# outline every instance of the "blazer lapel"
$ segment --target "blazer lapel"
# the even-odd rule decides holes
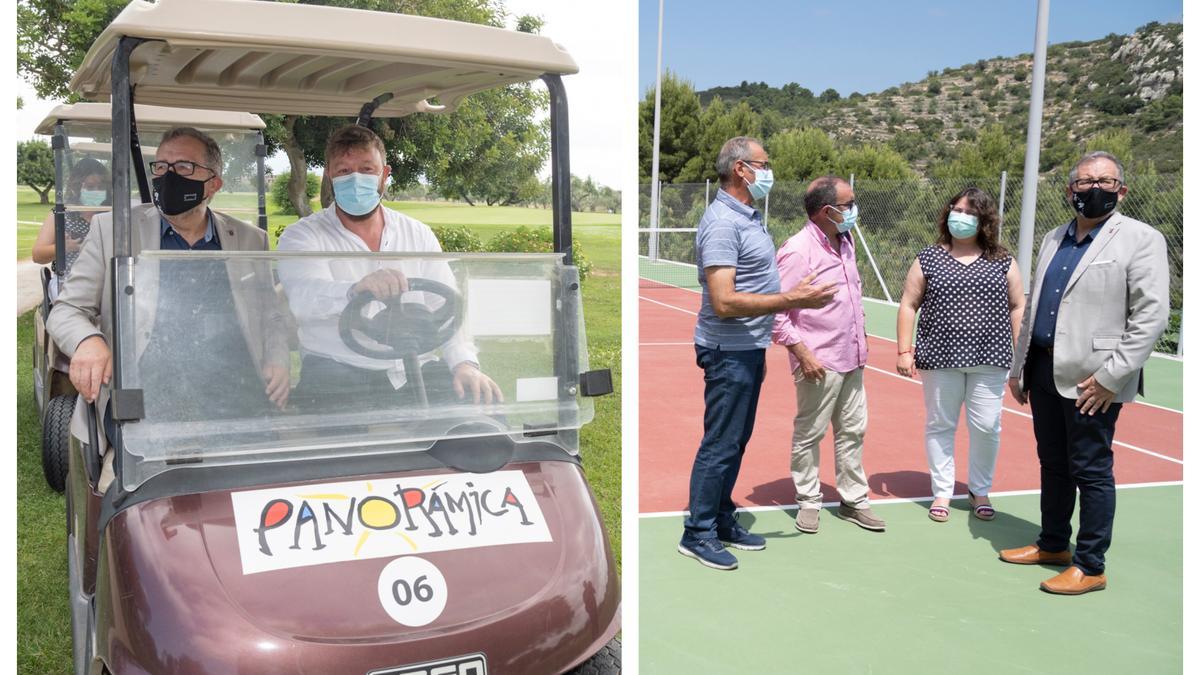
[[[1105,223],[1100,232],[1096,234],[1092,242],[1074,270],[1063,292],[1065,296],[1088,267],[1097,257],[1100,253],[1112,240],[1120,228],[1122,218],[1119,213],[1115,214]]]

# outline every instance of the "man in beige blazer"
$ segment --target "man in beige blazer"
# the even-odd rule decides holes
[[[1063,572],[1041,584],[1042,591],[1073,595],[1106,588],[1105,554],[1110,544],[1115,506],[1112,442],[1116,420],[1123,403],[1132,401],[1141,390],[1141,370],[1167,324],[1169,312],[1169,275],[1165,237],[1151,226],[1115,211],[1128,192],[1120,161],[1108,152],[1086,153],[1069,174],[1067,197],[1077,212],[1075,220],[1048,233],[1042,244],[1010,375],[1010,389],[1020,404],[1030,403],[1041,471],[1042,532],[1034,545],[1001,551],[1000,558],[1009,563],[1070,566]],[[1080,526],[1073,556],[1069,549],[1076,488],[1079,492]]]
[[[208,203],[221,186],[221,149],[210,137],[192,128],[178,127],[165,133],[152,163],[154,204],[134,206],[130,217],[133,256],[144,250],[268,250],[266,234],[246,223],[208,209]],[[101,416],[107,411],[108,393],[103,387],[112,377],[112,333],[111,280],[107,270],[114,251],[112,213],[96,215],[70,276],[47,319],[47,329],[54,341],[71,360],[69,377],[80,395],[72,423],[72,434],[86,442],[85,402],[97,401]],[[256,370],[264,399],[282,408],[289,392],[287,331],[283,309],[277,298],[269,266],[260,261],[228,259],[220,276],[208,275],[218,282],[198,289],[194,296],[218,295],[216,302],[232,303],[234,312],[227,312],[225,335],[234,334],[229,351]],[[134,341],[137,359],[158,348],[155,331],[196,332],[194,344],[208,347],[198,329],[178,320],[177,307],[167,306],[168,316],[156,324],[155,316],[164,310],[156,283],[139,284],[135,300],[140,326]],[[97,450],[106,456],[100,489],[105,489],[112,478],[111,458],[103,430]],[[141,260],[139,277],[156,277],[150,268],[179,269],[176,261],[163,266],[156,260]],[[195,270],[216,269],[219,262],[198,265]],[[172,304],[181,305],[184,299],[174,294]],[[182,374],[192,366],[180,360]],[[189,306],[192,315],[203,313]],[[195,355],[179,354],[181,360]]]

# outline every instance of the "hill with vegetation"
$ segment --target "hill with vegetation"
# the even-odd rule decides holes
[[[670,74],[664,79],[660,172],[664,182],[699,182],[716,177],[712,165],[722,140],[740,132],[765,138],[779,180],[798,180],[829,171],[875,178],[994,176],[1003,170],[1020,173],[1023,163],[1033,57],[1023,53],[932,71],[921,81],[903,83],[880,92],[840,94],[831,88],[817,94],[795,82],[778,87],[749,82],[697,92],[686,82]],[[1176,173],[1182,171],[1182,24],[1149,23],[1128,36],[1113,34],[1095,41],[1058,43],[1048,47],[1040,172],[1062,172],[1082,151],[1104,148],[1124,158],[1131,174]],[[651,90],[641,104],[641,181],[649,182],[654,97]]]

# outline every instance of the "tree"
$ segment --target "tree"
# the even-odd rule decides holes
[[[39,194],[41,204],[49,204],[48,193],[54,187],[55,175],[53,157],[53,152],[47,143],[41,141],[29,141],[17,143],[17,178],[19,183],[29,186]]]
[[[951,163],[935,165],[933,172],[935,176],[946,179],[959,178],[975,179],[997,177],[1003,170],[1015,175],[1022,169],[1024,158],[1024,146],[1020,138],[1008,133],[1001,124],[993,124],[981,130],[974,142],[966,142],[959,145]]]
[[[833,142],[823,130],[812,128],[786,130],[771,137],[768,142],[768,149],[776,180],[787,181],[807,180],[831,173],[834,168],[834,155]]]
[[[722,98],[716,97],[710,102],[700,119],[700,132],[695,155],[687,160],[674,182],[702,182],[706,180],[717,180],[715,163],[721,147],[728,139],[738,136],[761,137],[762,127],[760,116],[744,101],[731,108],[726,105]]]
[[[837,155],[835,165],[835,174],[847,178],[853,174],[857,179],[907,179],[913,177],[913,172],[904,157],[895,150],[885,144],[864,144],[864,145],[840,151]]]
[[[19,0],[17,7],[17,55],[18,73],[33,86],[39,98],[74,100],[66,86],[88,50],[102,31],[130,0],[78,0],[74,2],[63,0]]]
[[[834,88],[828,88],[822,92],[819,98],[821,102],[828,103],[835,102],[840,100],[840,95]]]
[[[699,152],[701,103],[691,84],[668,71],[662,77],[661,113],[659,153],[659,180],[663,182],[674,182],[682,171],[685,164]],[[639,106],[639,182],[646,183],[651,182],[652,166],[655,91],[650,88]]]

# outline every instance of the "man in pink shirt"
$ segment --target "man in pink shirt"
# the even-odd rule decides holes
[[[791,471],[800,507],[795,528],[806,533],[817,533],[822,500],[819,477],[819,445],[831,421],[835,436],[836,483],[841,502],[835,514],[868,530],[883,531],[886,525],[869,508],[867,479],[862,462],[863,439],[868,419],[863,377],[867,353],[861,281],[856,266],[852,230],[859,218],[853,190],[849,183],[833,175],[815,179],[808,187],[804,201],[809,222],[777,251],[777,263],[782,287],[788,287],[815,272],[813,283],[836,283],[837,292],[832,301],[820,309],[794,309],[776,314],[772,340],[787,347],[798,399],[792,446]]]

